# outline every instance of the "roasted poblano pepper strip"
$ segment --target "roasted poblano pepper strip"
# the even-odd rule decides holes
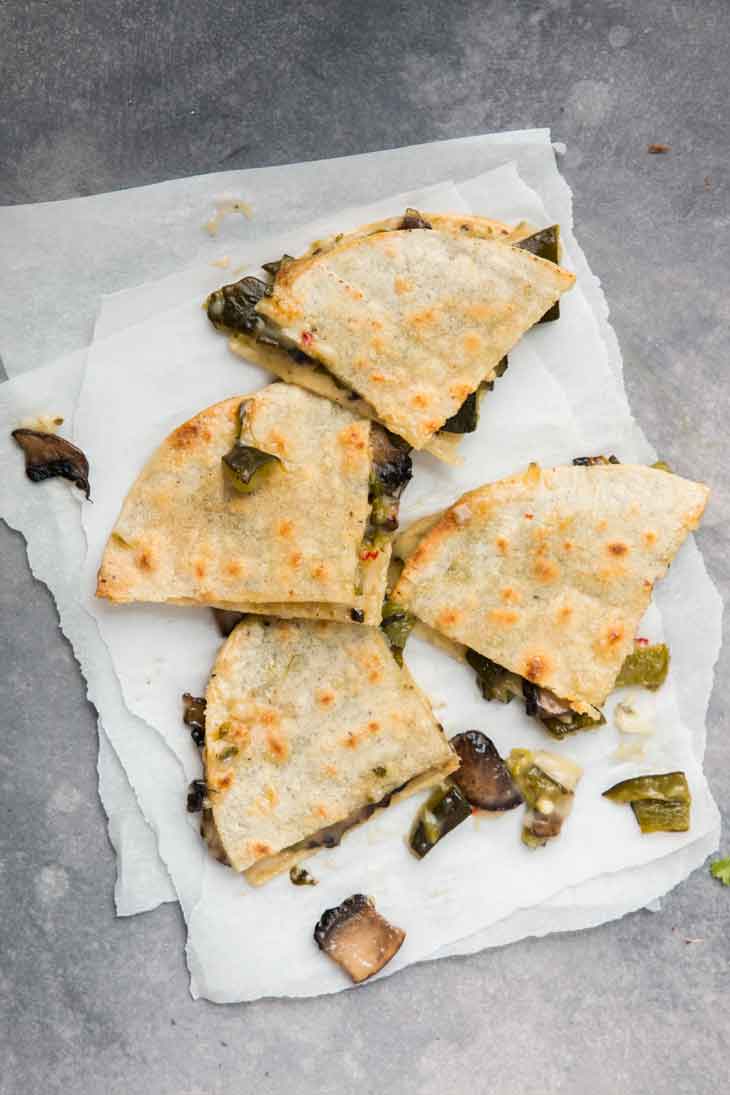
[[[527,808],[523,824],[522,837],[523,843],[532,848],[544,845],[548,839],[558,836],[565,820],[572,809],[575,788],[582,773],[582,769],[569,758],[544,751],[533,751],[525,749],[513,749],[507,760],[507,766],[514,781],[526,802]]]
[[[469,395],[456,413],[446,420],[441,427],[442,431],[457,434],[466,434],[476,431],[479,419],[479,404],[484,389],[482,385]]]
[[[403,651],[408,637],[416,622],[414,617],[394,601],[388,599],[383,603],[381,627],[387,638],[394,658],[399,665],[403,665]]]
[[[643,833],[660,832],[680,832],[689,831],[691,796],[685,774],[679,771],[658,775],[642,776],[623,781],[604,792],[603,796],[615,802],[630,804]]]
[[[470,394],[456,413],[444,422],[440,429],[445,432],[460,434],[475,432],[479,421],[480,407],[483,394],[494,389],[494,381],[506,373],[508,366],[508,359],[506,355],[498,363],[494,370],[494,379],[482,383],[477,390]]]
[[[231,449],[222,458],[222,469],[226,480],[238,493],[249,494],[263,486],[276,470],[281,467],[281,460],[276,456],[243,443],[240,439],[245,413],[245,402],[239,407],[239,437]]]
[[[556,740],[561,740],[571,734],[588,729],[595,729],[605,724],[605,716],[597,720],[588,715],[572,711],[569,714],[549,717],[540,719],[543,725]]]
[[[503,668],[484,656],[469,648],[466,653],[466,661],[476,673],[480,688],[485,699],[490,700],[496,700],[503,703],[509,703],[515,695],[522,695],[522,678],[515,674]]]
[[[262,268],[273,278],[275,278],[283,266],[287,265],[293,261],[295,261],[293,257],[285,253],[280,259],[262,264]]]
[[[526,250],[545,260],[558,264],[560,251],[560,227],[556,224],[545,228],[524,239],[517,242],[516,246]],[[560,315],[559,302],[556,302],[542,317],[538,322],[545,322],[557,320]]]
[[[670,658],[668,646],[662,643],[637,648],[627,656],[622,666],[615,683],[615,688],[634,686],[639,686],[655,691],[663,684],[667,676]]]
[[[261,319],[256,311],[256,304],[270,291],[265,281],[252,277],[245,277],[239,281],[224,286],[209,295],[206,302],[208,318],[219,329],[251,333],[260,325]]]
[[[423,858],[440,840],[471,815],[471,807],[460,789],[453,785],[443,785],[436,788],[418,812],[409,839],[410,850],[419,858]]]

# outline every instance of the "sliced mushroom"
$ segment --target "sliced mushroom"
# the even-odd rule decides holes
[[[12,431],[12,437],[24,451],[26,476],[34,483],[55,477],[62,477],[74,483],[77,488],[84,491],[86,498],[90,499],[89,472],[89,465],[85,454],[69,441],[55,434],[42,432],[30,429],[20,428]]]
[[[450,740],[461,761],[461,767],[449,777],[458,787],[471,805],[483,810],[494,812],[511,810],[522,802],[523,798],[513,781],[505,762],[490,739],[480,731],[470,731],[456,735]]]
[[[355,983],[360,983],[380,971],[396,954],[405,939],[405,932],[391,924],[377,912],[373,901],[364,895],[355,894],[336,907],[325,911],[314,929],[314,939],[318,946],[342,968]]]
[[[204,780],[194,780],[188,785],[187,800],[187,811],[190,813],[196,813],[203,810],[207,791],[206,785]]]
[[[370,442],[373,465],[373,472],[380,486],[381,490],[395,499],[399,498],[412,476],[411,446],[377,423],[371,425]],[[371,482],[371,494],[374,486]]]
[[[314,886],[318,885],[318,880],[313,877],[305,868],[296,865],[291,867],[289,874],[290,881],[297,886]]]
[[[527,749],[512,749],[507,762],[511,775],[522,793],[527,807],[523,823],[522,842],[533,849],[542,846],[550,839],[559,835],[563,824],[573,807],[575,789],[582,774],[580,766],[565,756],[542,751],[533,752]]]
[[[195,697],[186,692],[182,695],[183,705],[183,722],[190,727],[191,736],[196,746],[201,747],[205,744],[206,699],[202,697]]]
[[[443,784],[435,789],[418,812],[414,821],[409,840],[409,846],[414,855],[421,859],[445,836],[470,816],[472,812],[470,804],[458,786]]]
[[[419,211],[409,206],[406,210],[400,225],[401,229],[409,230],[418,229],[432,229],[432,225],[422,217]]]
[[[550,691],[523,678],[522,686],[526,715],[538,718],[553,737],[560,740],[569,734],[586,729],[593,729],[605,723],[605,718],[594,719],[591,715],[579,713],[573,710],[567,702],[558,698]]]
[[[226,638],[230,635],[237,625],[244,617],[244,613],[228,610],[213,608],[212,611],[220,632],[222,636]]]
[[[607,457],[603,455],[575,458],[572,462],[574,466],[589,466],[615,464],[621,463],[615,455],[611,455]]]

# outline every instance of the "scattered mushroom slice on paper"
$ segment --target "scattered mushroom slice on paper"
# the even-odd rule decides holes
[[[61,477],[68,480],[85,493],[86,498],[90,499],[89,468],[88,460],[83,452],[69,441],[55,434],[26,428],[17,428],[11,435],[24,452],[26,476],[33,482],[39,482],[50,478]]]
[[[314,929],[314,939],[318,946],[345,971],[354,983],[359,983],[376,974],[392,959],[404,942],[405,932],[389,923],[376,909],[372,899],[361,894],[355,894],[336,907],[325,911]]]

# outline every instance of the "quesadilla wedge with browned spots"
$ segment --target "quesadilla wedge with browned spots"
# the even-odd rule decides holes
[[[204,763],[206,795],[201,829],[214,855],[259,885],[323,848],[337,846],[345,833],[391,803],[437,782],[459,767],[459,760],[434,716],[429,703],[408,672],[397,664],[380,629],[326,622],[282,620],[246,616],[225,642],[213,667],[206,694]]]
[[[300,388],[276,382],[252,395],[230,398],[199,413],[168,436],[140,474],[126,498],[106,546],[98,576],[97,595],[117,603],[140,602],[204,605],[230,610],[379,623],[393,531],[397,526],[398,499],[412,472],[408,449],[382,428]]]
[[[413,545],[390,599],[457,647],[477,672],[485,697],[508,701],[515,694],[524,695],[528,714],[537,715],[557,737],[602,722],[600,709],[633,647],[638,625],[650,601],[654,584],[663,576],[687,535],[700,521],[709,493],[706,486],[654,468],[606,462],[542,469],[534,463],[525,472],[468,492],[433,522],[421,522],[422,539]]]
[[[265,266],[270,283],[249,276],[210,295],[206,304],[210,320],[231,335],[231,349],[291,382],[312,389],[366,417],[376,419],[416,449],[425,449],[453,463],[461,433],[474,428],[478,394],[506,368],[506,354],[528,330],[552,312],[560,297],[574,283],[574,276],[559,266],[557,225],[534,235],[525,223],[512,227],[480,217],[420,213],[409,209],[405,216],[367,225],[353,232],[318,241],[298,260],[289,256]]]

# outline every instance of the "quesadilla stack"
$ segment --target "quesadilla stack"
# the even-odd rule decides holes
[[[464,495],[428,529],[406,564],[391,598],[441,635],[455,641],[479,674],[485,695],[506,701],[514,694],[524,694],[529,714],[535,714],[559,734],[601,722],[600,709],[634,643],[637,626],[650,601],[654,583],[663,576],[689,531],[698,525],[709,493],[705,486],[650,467],[607,463],[544,469],[533,463],[524,473],[480,488]]]
[[[325,622],[271,620],[246,616],[222,647],[208,683],[204,758],[207,805],[203,814],[203,832],[214,854],[258,885],[325,847],[336,846],[345,832],[395,801],[440,780],[459,766],[458,756],[450,746],[427,701],[406,670],[397,665],[380,630]]]
[[[316,242],[299,260],[288,256],[265,266],[272,282],[247,277],[212,294],[207,301],[209,319],[219,328],[233,335],[231,349],[289,381],[310,389],[379,422],[416,449],[426,449],[445,460],[453,462],[461,428],[458,417],[467,400],[474,400],[481,385],[490,385],[506,366],[505,355],[531,327],[549,315],[561,296],[574,283],[574,275],[557,265],[557,229],[551,229],[554,247],[545,249],[545,232],[531,235],[528,225],[512,228],[486,218],[427,214],[408,209],[405,216],[371,224],[351,233]]]
[[[379,623],[390,553],[390,536],[397,525],[398,499],[412,472],[408,449],[375,423],[356,417],[335,404],[291,385],[275,383],[252,395],[230,398],[205,410],[176,429],[160,446],[129,492],[107,544],[98,576],[97,595],[117,603],[134,601],[208,605],[226,610]]]

